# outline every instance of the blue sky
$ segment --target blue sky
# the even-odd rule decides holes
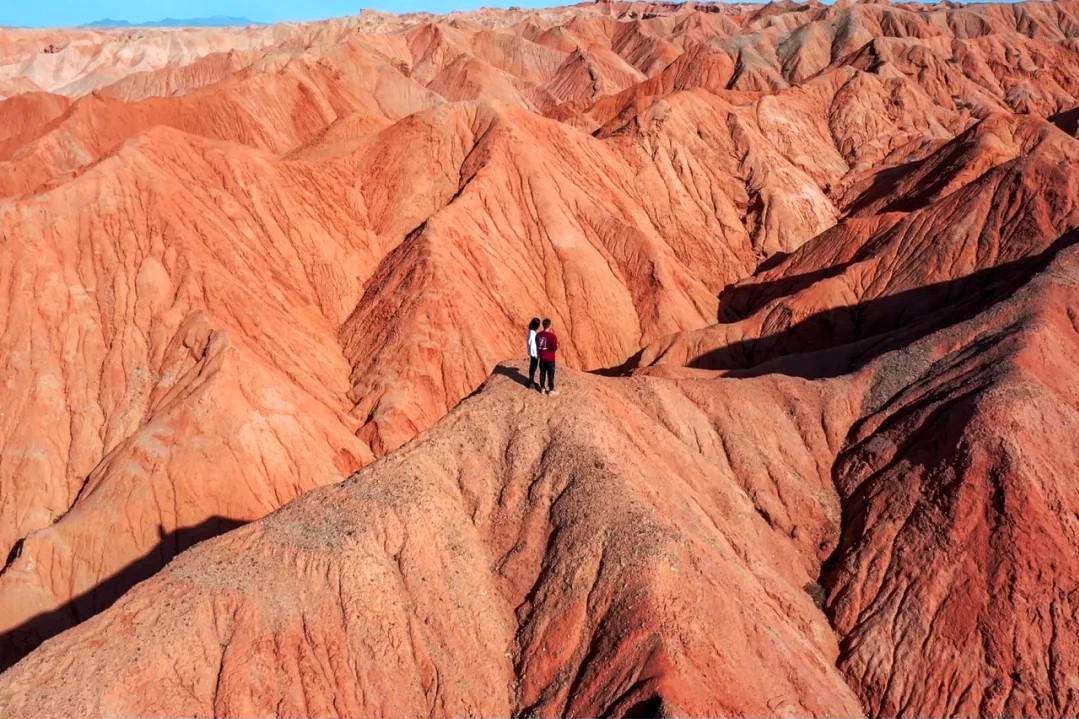
[[[308,20],[354,14],[363,7],[395,12],[427,11],[441,13],[484,6],[507,6],[538,7],[572,3],[577,0],[258,0],[99,0],[91,3],[86,0],[0,0],[0,25],[40,27],[77,25],[105,18],[135,22],[154,21],[168,17],[188,19],[218,15],[245,17],[258,21]]]

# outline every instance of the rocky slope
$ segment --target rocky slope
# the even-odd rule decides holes
[[[482,388],[421,438],[342,484],[310,493],[268,518],[186,553],[107,612],[48,643],[0,679],[0,705],[13,714],[422,715],[500,714],[615,715],[839,714],[1068,715],[1074,712],[1075,636],[1067,629],[1075,595],[1074,454],[1045,439],[1076,423],[1079,398],[1073,387],[1079,255],[1070,236],[1020,290],[965,320],[882,356],[851,375],[813,382],[779,373],[748,379],[603,379],[571,372],[559,397],[545,398],[521,387],[518,367],[502,366]],[[87,684],[60,683],[43,698],[34,687],[56,670],[88,677]]]
[[[124,651],[108,643],[69,670],[192,688],[132,694],[126,681],[99,686],[98,699],[74,691],[55,694],[46,710],[84,714],[363,715],[618,714],[659,702],[678,714],[859,712],[858,702],[835,667],[837,641],[804,586],[815,579],[818,558],[839,540],[839,507],[826,470],[814,458],[842,440],[820,426],[821,413],[846,417],[852,408],[810,387],[757,419],[778,424],[790,437],[752,443],[728,456],[723,447],[751,429],[719,407],[740,400],[705,382],[683,386],[653,381],[602,380],[571,373],[560,397],[547,399],[500,374],[418,441],[344,483],[310,494],[263,521],[188,553],[109,611],[64,635],[5,675],[3,706],[10,712],[31,711],[22,682],[34,674],[34,661],[53,666],[49,651],[81,656],[59,644],[83,636],[126,637]],[[789,533],[773,529],[749,497],[750,490],[779,517],[797,516]],[[759,487],[742,487],[738,467],[764,471]],[[791,443],[781,460],[773,452],[782,441]]]
[[[444,17],[370,14],[323,23],[226,30],[0,31],[0,367],[0,552],[0,668],[0,703],[6,715],[391,715],[1075,714],[1073,500],[1074,456],[1059,439],[1074,422],[1073,345],[1079,90],[1079,4],[1056,2],[1009,5],[683,5],[602,3],[538,11],[487,10]],[[552,316],[563,341],[564,394],[545,399],[517,385],[524,322],[535,314]],[[74,672],[93,681],[35,690],[46,677]],[[283,510],[169,561],[191,545],[271,513],[303,494]]]

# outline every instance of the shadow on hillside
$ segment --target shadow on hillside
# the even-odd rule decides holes
[[[723,346],[698,357],[688,364],[693,368],[730,371],[732,376],[749,377],[775,373],[814,379],[838,376],[855,370],[882,354],[906,345],[943,328],[971,318],[991,305],[1008,297],[1046,268],[1060,251],[1079,242],[1079,230],[1072,230],[1059,238],[1041,253],[956,279],[816,314],[772,334]]]
[[[1066,133],[1074,137],[1079,135],[1079,107],[1051,116],[1048,120]]]
[[[621,715],[623,719],[660,719],[665,715],[663,699],[661,696],[655,695],[638,702],[627,709]]]
[[[493,374],[504,376],[526,387],[528,386],[528,378],[517,368],[511,365],[505,364],[499,364],[494,369]]]
[[[604,368],[598,368],[590,371],[590,374],[606,377],[622,377],[626,376],[639,367],[645,349],[641,349],[618,365]]]
[[[869,185],[844,211],[846,215],[852,216],[884,197],[896,187],[903,178],[920,167],[926,159],[919,159],[884,169],[876,174]],[[899,205],[907,209],[901,211],[909,211],[917,208],[917,204],[909,199],[901,198],[885,211],[900,211]]]
[[[774,299],[791,295],[809,287],[818,282],[841,274],[852,263],[841,263],[814,271],[770,281],[765,281],[749,284],[727,286],[720,294],[719,310],[717,321],[722,324],[734,323],[749,317]]]
[[[792,254],[791,252],[777,251],[758,264],[753,273],[755,275],[776,268]]]
[[[109,608],[131,588],[155,574],[174,557],[194,545],[244,525],[244,521],[214,516],[194,526],[165,533],[159,526],[159,541],[155,548],[91,590],[75,598],[59,608],[38,615],[19,626],[0,634],[0,672],[4,672],[47,640]]]

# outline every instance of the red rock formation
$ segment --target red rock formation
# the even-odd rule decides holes
[[[235,31],[0,31],[0,553],[0,668],[0,713],[6,715],[733,715],[1074,715],[1076,546],[1069,487],[1077,462],[1061,434],[1075,422],[1074,305],[1079,147],[1072,118],[1079,103],[1079,5],[1073,2],[974,6],[877,3],[721,5],[610,2],[539,11],[487,10],[444,17],[369,13],[336,21]],[[560,397],[542,398],[517,385],[525,320],[548,314],[563,340]],[[178,557],[191,544],[255,521]]]
[[[815,387],[783,407],[777,403],[765,418],[789,432],[787,459],[777,460],[765,442],[726,455],[724,437],[742,421],[720,408],[740,401],[705,382],[677,385],[595,379],[572,373],[563,377],[563,396],[549,401],[500,376],[420,440],[344,484],[308,495],[268,520],[186,554],[161,575],[133,591],[110,611],[53,641],[3,677],[0,704],[7,712],[50,711],[59,706],[81,714],[365,715],[370,714],[621,714],[659,705],[674,714],[858,713],[858,703],[834,666],[838,650],[826,622],[802,587],[813,580],[820,545],[833,546],[838,535],[838,503],[814,455],[842,438],[821,430],[819,412],[844,416],[851,408],[825,399]],[[34,709],[20,700],[22,686],[61,644],[82,635],[118,636],[117,620],[127,626],[125,649],[108,645],[109,664],[89,657],[72,671],[189,685],[193,692],[130,692],[130,684],[108,681],[92,696],[66,690]],[[752,466],[775,474],[761,486],[741,487],[736,468]],[[747,493],[767,504],[774,519],[766,521]],[[767,521],[789,521],[791,534],[771,529]]]

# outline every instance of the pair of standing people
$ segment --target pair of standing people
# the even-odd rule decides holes
[[[529,374],[529,388],[538,388],[541,393],[551,395],[556,395],[555,382],[556,355],[558,348],[558,338],[551,329],[552,323],[550,319],[533,318],[529,324],[528,343],[528,350],[530,359]],[[539,386],[535,382],[535,376],[538,365],[540,376]]]

